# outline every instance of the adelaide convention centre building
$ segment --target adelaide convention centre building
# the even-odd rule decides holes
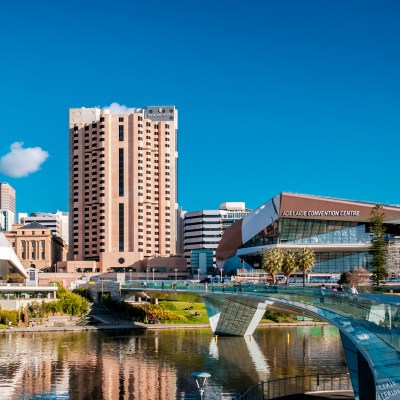
[[[335,275],[361,268],[371,270],[371,257],[369,250],[371,243],[370,225],[371,209],[377,204],[371,203],[288,193],[282,192],[253,211],[229,227],[224,233],[216,252],[217,264],[227,272],[229,268],[225,267],[231,261],[239,258],[244,261],[245,265],[255,268],[260,268],[262,255],[272,248],[278,248],[295,251],[306,247],[314,250],[316,262],[312,270],[315,273],[324,273]],[[389,254],[387,267],[393,274],[400,275],[400,207],[387,205],[382,205],[385,214],[386,236],[388,242]]]

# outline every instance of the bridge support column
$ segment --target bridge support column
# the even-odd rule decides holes
[[[268,304],[273,304],[270,301],[243,297],[234,295],[222,296],[209,294],[205,296],[204,299],[211,327],[214,334],[224,336],[243,336],[252,335],[258,324],[263,316]]]
[[[376,388],[374,376],[368,363],[352,341],[344,334],[340,331],[341,338],[346,359],[349,371],[355,397],[356,400],[376,400]]]

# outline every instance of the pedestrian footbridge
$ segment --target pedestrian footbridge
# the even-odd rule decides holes
[[[152,297],[160,296],[160,292],[176,291],[197,294],[203,297],[206,305],[211,327],[215,335],[243,336],[252,335],[267,308],[274,307],[290,309],[302,314],[307,314],[330,323],[339,329],[356,399],[365,400],[373,400],[400,399],[400,297],[389,295],[367,294],[353,295],[342,292],[328,292],[322,297],[319,289],[306,287],[292,287],[255,285],[247,286],[243,285],[226,287],[185,286],[168,289],[150,283],[145,290],[146,295]],[[143,292],[143,287],[131,283],[121,287],[124,295]]]

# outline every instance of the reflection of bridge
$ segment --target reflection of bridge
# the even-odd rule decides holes
[[[328,292],[321,299],[319,289],[296,287],[268,287],[253,285],[249,288],[244,285],[239,287],[214,287],[206,292],[203,286],[177,287],[176,291],[203,295],[213,332],[217,335],[242,336],[251,335],[261,319],[267,306],[272,305],[290,309],[309,314],[326,321],[339,329],[356,398],[361,400],[378,399],[400,399],[400,300],[394,296],[380,295],[350,295],[346,293]],[[122,286],[122,294],[128,295],[145,291],[138,283]],[[155,285],[147,285],[145,293],[152,297],[160,296],[160,292],[172,292]]]

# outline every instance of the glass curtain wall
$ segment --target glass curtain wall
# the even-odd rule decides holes
[[[348,221],[337,221],[285,218],[273,222],[241,247],[245,248],[263,246],[282,243],[293,244],[370,244],[370,235],[369,230],[366,224]],[[316,252],[316,262],[312,272],[337,273],[341,273],[346,271],[350,271],[360,268],[368,269],[372,257],[366,252],[342,252]],[[250,255],[245,257],[245,261],[257,268],[261,265],[261,255]]]

